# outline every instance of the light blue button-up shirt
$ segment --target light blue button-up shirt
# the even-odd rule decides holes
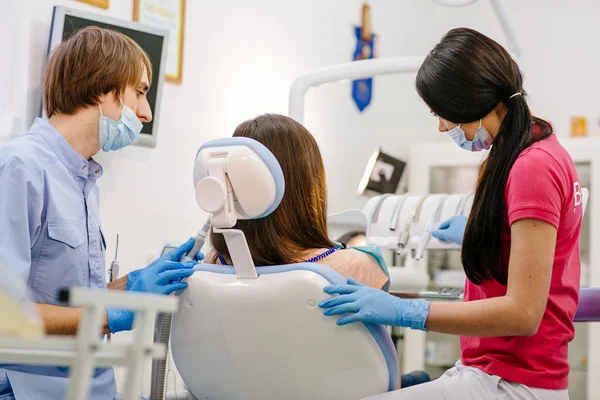
[[[58,295],[61,288],[70,287],[106,288],[105,275],[105,244],[99,217],[99,192],[95,182],[102,176],[102,167],[91,159],[87,161],[73,149],[58,131],[45,120],[37,118],[29,132],[0,146],[0,261],[16,271],[28,285],[36,303],[59,304]],[[14,397],[18,400],[52,400],[65,398],[68,385],[68,368],[58,366],[0,365],[0,399]],[[113,400],[116,388],[113,369],[97,369],[94,374],[90,399],[97,400]]]

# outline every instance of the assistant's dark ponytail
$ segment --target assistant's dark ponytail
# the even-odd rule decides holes
[[[509,173],[519,154],[535,142],[546,138],[552,134],[550,123],[532,116],[526,100],[526,94],[522,86],[522,75],[517,65],[504,48],[486,36],[471,29],[462,28],[450,31],[426,58],[417,75],[416,87],[421,97],[437,115],[446,120],[457,123],[468,123],[480,120],[491,112],[497,112],[502,121],[487,158],[482,163],[473,202],[462,245],[462,262],[468,279],[477,285],[491,278],[503,284],[507,283],[507,271],[502,258],[502,242],[503,212],[505,205],[505,190]],[[534,136],[533,126],[538,127]]]

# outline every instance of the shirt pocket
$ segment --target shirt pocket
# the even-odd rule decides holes
[[[87,286],[88,275],[88,269],[85,264],[86,254],[86,244],[87,235],[86,231],[77,221],[60,219],[48,220],[47,227],[47,234],[42,245],[32,284],[34,289],[54,299],[58,299],[58,293],[62,288],[78,286]]]

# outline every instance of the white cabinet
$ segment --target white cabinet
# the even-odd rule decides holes
[[[453,143],[424,143],[412,147],[409,165],[409,191],[420,193],[451,192],[466,192],[473,189],[479,164],[484,157],[483,153],[470,153],[459,148]],[[571,155],[576,165],[582,186],[590,189],[590,195],[582,227],[581,238],[582,286],[600,287],[600,247],[593,244],[600,243],[600,205],[600,196],[594,192],[600,190],[600,138],[558,138],[561,143]],[[600,340],[593,338],[600,338],[600,324],[576,324],[576,336],[569,346],[569,360],[571,365],[570,384],[570,400],[590,400],[600,398],[600,380],[594,378],[600,376]],[[435,377],[442,373],[444,369],[434,365],[427,365],[425,354],[438,349],[448,352],[448,343],[458,345],[458,338],[442,337],[446,335],[410,331],[406,331],[403,358],[403,371],[426,369]],[[457,253],[444,255],[439,252],[430,251],[425,261],[429,267],[429,272],[433,276],[438,267],[460,269],[460,259]],[[445,358],[428,355],[427,359],[434,360]]]

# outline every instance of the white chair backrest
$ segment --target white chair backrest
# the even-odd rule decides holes
[[[200,265],[188,280],[189,287],[180,294],[180,310],[173,318],[171,337],[173,356],[179,372],[192,393],[201,400],[326,399],[354,399],[385,392],[398,386],[398,364],[396,352],[387,329],[383,326],[358,323],[342,327],[336,326],[336,317],[325,317],[318,304],[329,296],[322,289],[330,283],[341,284],[347,280],[327,267],[312,263],[256,268],[243,232],[234,228],[238,219],[253,219],[266,217],[278,207],[285,191],[284,175],[274,155],[262,144],[249,138],[237,137],[210,141],[199,148],[194,164],[194,185],[198,205],[209,214],[214,232],[223,234],[234,267],[220,265]]]
[[[324,316],[317,304],[330,296],[322,291],[331,281],[344,282],[343,278],[328,268],[312,264],[296,264],[279,267],[259,267],[259,279],[238,279],[230,266],[203,265],[187,280],[189,287],[180,296],[181,305],[179,313],[174,315],[172,331],[172,349],[177,368],[191,392],[200,399],[222,400],[243,399],[251,400],[278,399],[355,399],[387,391],[397,384],[398,374],[396,353],[386,328],[381,326],[367,326],[361,323],[340,327],[335,324],[336,318]]]

